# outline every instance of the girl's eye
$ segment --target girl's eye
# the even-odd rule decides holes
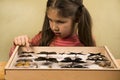
[[[57,21],[57,23],[65,23],[65,21]]]
[[[49,21],[52,22],[52,19],[48,18]]]
[[[59,24],[62,24],[67,22],[65,21],[57,20],[55,21],[54,22],[55,22]],[[48,18],[49,22],[53,22],[53,21],[53,20],[49,18],[49,20]]]

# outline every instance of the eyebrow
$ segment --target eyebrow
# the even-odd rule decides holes
[[[66,20],[55,20],[55,22],[66,22]],[[54,21],[52,19],[48,17],[48,20]]]

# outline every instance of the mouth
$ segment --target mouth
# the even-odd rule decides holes
[[[58,32],[54,32],[56,36],[57,35],[60,35],[62,33]]]

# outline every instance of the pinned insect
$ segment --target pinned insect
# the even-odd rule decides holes
[[[55,52],[49,52],[43,51],[39,53],[36,54],[44,54],[48,55],[53,54],[58,54]]]
[[[69,62],[82,63],[87,63],[81,60],[83,59],[79,58],[72,59],[69,57],[65,57],[67,58],[63,58],[65,59],[60,62]]]
[[[15,62],[33,62],[32,59],[19,59]]]
[[[97,61],[107,61],[108,60],[105,56],[100,53],[90,53],[90,54],[87,59],[88,60],[92,60],[96,62]]]
[[[58,62],[56,58],[49,58],[43,57],[39,57],[33,60],[38,61],[47,61],[54,62]]]
[[[88,68],[84,66],[79,64],[71,63],[73,64],[68,64],[61,67],[62,68]]]
[[[19,55],[19,57],[34,57],[31,55]]]

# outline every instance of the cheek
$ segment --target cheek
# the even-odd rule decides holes
[[[71,32],[72,25],[70,23],[66,25],[65,28],[66,32]]]
[[[64,26],[60,29],[62,33],[67,34],[71,33],[71,26]]]
[[[50,21],[49,24],[52,31],[52,23]]]

